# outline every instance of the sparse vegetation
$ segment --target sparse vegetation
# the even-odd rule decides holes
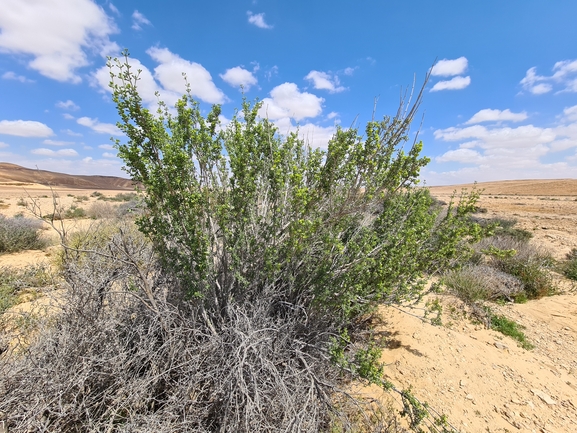
[[[31,265],[24,268],[4,267],[0,267],[0,315],[9,308],[17,303],[19,292],[24,289],[31,288],[40,288],[48,286],[55,282],[48,266],[43,263],[38,265]]]
[[[570,253],[567,254],[567,261],[563,265],[563,272],[566,277],[574,281],[577,281],[577,248],[573,248]]]
[[[527,339],[525,335],[522,331],[522,326],[504,316],[500,315],[495,315],[491,314],[490,324],[491,322],[491,328],[501,333],[514,339],[518,342],[520,346],[526,350],[530,350],[534,348],[534,345],[530,343]]]
[[[42,223],[39,221],[19,216],[9,218],[0,214],[0,253],[12,253],[30,249],[42,249],[46,246],[46,242],[41,234]]]

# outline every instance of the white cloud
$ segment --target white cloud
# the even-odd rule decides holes
[[[478,112],[471,117],[465,124],[474,124],[484,122],[489,122],[494,121],[498,122],[503,121],[510,121],[517,122],[521,121],[526,120],[528,116],[527,116],[526,112],[518,113],[514,113],[507,109],[502,111],[497,109],[483,109]]]
[[[564,116],[566,120],[570,121],[577,122],[577,105],[574,106],[565,108],[563,111]]]
[[[305,78],[313,83],[313,88],[320,90],[327,90],[331,93],[337,93],[346,90],[346,88],[340,85],[338,76],[334,75],[334,76],[328,73],[314,70],[311,70]]]
[[[83,135],[83,134],[75,132],[69,129],[65,129],[60,131],[70,136],[82,137]]]
[[[105,152],[101,155],[106,158],[115,158],[118,156],[115,154],[107,152]]]
[[[78,68],[89,65],[87,52],[95,52],[105,55],[118,51],[118,46],[109,40],[110,35],[117,32],[116,26],[100,6],[91,0],[46,0],[42,1],[24,0],[2,0],[2,13],[0,13],[0,51],[31,56],[30,67],[46,77],[60,81],[81,82],[81,77],[75,72]]]
[[[250,87],[257,84],[257,80],[253,73],[239,66],[225,70],[227,71],[223,74],[220,74],[220,76],[225,82],[234,87],[238,87],[242,86],[247,92],[250,88]]]
[[[353,67],[348,67],[344,69],[343,73],[348,76],[352,76],[357,68],[358,67],[352,68]]]
[[[284,118],[292,118],[299,121],[305,118],[313,118],[319,115],[322,111],[322,105],[324,99],[307,92],[300,92],[296,84],[288,82],[275,87],[270,93],[271,98],[264,98],[262,107],[259,111],[259,115],[273,120]]]
[[[120,16],[120,13],[118,9],[110,2],[108,2],[108,6],[111,11],[115,14],[119,16]]]
[[[97,146],[101,149],[109,150],[113,150],[115,149],[114,146],[113,146],[109,144],[104,144]]]
[[[138,31],[142,30],[142,25],[151,25],[151,22],[141,13],[137,10],[135,10],[132,15],[133,23],[131,28]]]
[[[272,121],[278,129],[280,134],[287,135],[292,132],[296,132],[299,138],[303,140],[313,148],[327,149],[329,140],[331,139],[336,131],[336,127],[333,125],[326,127],[309,123],[296,125],[292,123],[291,118],[285,117]]]
[[[94,119],[87,117],[82,117],[77,119],[77,123],[81,125],[89,128],[98,133],[113,135],[119,136],[123,134],[117,126],[113,124],[99,122],[98,119]]]
[[[70,120],[74,120],[75,118],[74,116],[68,113],[63,113],[62,115],[65,119]]]
[[[78,152],[73,149],[63,149],[56,151],[50,149],[44,148],[32,149],[31,153],[36,155],[56,157],[65,157],[78,156]]]
[[[35,81],[30,79],[29,79],[24,76],[20,75],[18,75],[12,71],[8,71],[3,74],[2,77],[4,79],[14,80],[19,81],[23,83],[30,83]]]
[[[474,150],[466,148],[461,148],[457,150],[451,150],[436,158],[436,162],[449,162],[472,163],[481,163],[485,158],[478,152]]]
[[[62,141],[53,140],[47,139],[48,140],[44,140],[43,143],[44,144],[55,146],[68,146],[76,144],[74,142]]]
[[[546,128],[529,125],[525,125],[513,128],[498,125],[492,126],[475,125],[464,127],[452,127],[435,131],[434,135],[437,140],[459,143],[458,149],[449,150],[435,158],[435,162],[441,164],[448,163],[457,164],[457,169],[445,172],[425,171],[424,175],[428,183],[459,183],[506,179],[551,178],[573,177],[577,167],[571,157],[564,156],[559,158],[555,162],[544,162],[546,157],[551,161],[555,152],[565,151],[573,148],[577,149],[577,106],[565,108],[559,117],[560,121],[557,126]]]
[[[450,80],[437,82],[430,91],[431,92],[446,90],[460,90],[466,88],[470,84],[471,80],[469,76],[465,77],[457,76]]]
[[[0,123],[0,134],[19,136],[24,137],[46,137],[54,135],[53,130],[41,122],[33,121],[15,120],[17,121],[2,120]]]
[[[436,76],[451,76],[460,75],[464,73],[467,69],[468,65],[468,61],[466,57],[462,57],[452,60],[444,59],[439,61],[435,64],[431,70],[431,75]]]
[[[186,92],[186,83],[182,75],[184,73],[190,86],[190,90],[192,95],[207,103],[216,104],[222,103],[226,101],[226,97],[222,91],[216,87],[209,72],[201,65],[197,63],[188,61],[164,48],[153,47],[146,51],[156,62],[161,63],[156,67],[154,76],[160,83],[164,89],[180,96]]]
[[[269,82],[272,77],[273,76],[278,74],[278,66],[274,65],[274,66],[265,71],[265,76]]]
[[[5,148],[9,147],[9,144],[2,142],[0,142],[0,148]]]
[[[81,108],[77,105],[71,100],[67,100],[68,101],[59,101],[54,105],[58,108],[75,111]]]
[[[554,73],[550,76],[537,75],[535,67],[530,68],[527,72],[525,76],[520,82],[523,88],[533,94],[538,95],[548,93],[552,91],[555,85],[560,86],[558,93],[563,92],[577,92],[577,60],[567,60],[556,62],[552,69]]]
[[[274,26],[268,24],[265,22],[264,13],[254,14],[250,11],[247,12],[248,18],[248,22],[260,28],[267,29],[272,29],[273,27]]]
[[[327,119],[332,119],[336,117],[338,117],[339,114],[336,112],[331,112],[327,115]]]

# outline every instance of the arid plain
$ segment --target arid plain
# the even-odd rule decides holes
[[[463,432],[577,432],[577,285],[559,274],[553,274],[559,294],[521,304],[493,305],[493,309],[525,326],[524,332],[535,348],[529,351],[523,349],[513,340],[470,320],[463,313],[466,309],[458,299],[446,294],[437,295],[443,307],[442,324],[436,326],[420,319],[426,310],[425,304],[397,308],[382,307],[382,323],[377,324],[377,331],[383,335],[386,346],[382,359],[387,377],[400,388],[411,386],[415,395],[438,411],[447,414],[449,422]],[[529,180],[484,183],[475,186],[482,191],[478,205],[483,218],[517,219],[517,227],[530,231],[533,235],[531,242],[548,249],[556,260],[562,261],[568,252],[577,247],[577,180]],[[0,164],[0,213],[10,217],[21,212],[30,217],[23,202],[36,201],[43,213],[53,213],[53,193],[57,193],[61,207],[75,206],[87,209],[97,201],[96,191],[108,197],[132,190],[130,181],[121,181],[116,178],[61,176],[23,169],[7,164]],[[50,238],[52,245],[44,250],[0,255],[0,266],[23,266],[52,260],[58,248],[58,236],[47,225],[44,235]],[[430,188],[433,196],[447,203],[452,194],[473,185]],[[66,220],[67,228],[84,227],[94,223],[90,218]],[[371,388],[362,391],[386,400],[395,398]],[[39,300],[24,302],[13,308],[16,312],[31,308]]]

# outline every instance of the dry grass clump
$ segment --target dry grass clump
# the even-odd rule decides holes
[[[26,218],[21,216],[10,218],[0,214],[0,253],[12,253],[30,249],[43,249],[46,245],[46,241],[41,235],[42,222],[34,219]]]
[[[460,269],[455,270],[447,274],[443,280],[444,284],[456,294],[460,298],[467,302],[473,302],[485,300],[493,301],[502,299],[512,301],[524,291],[523,284],[519,279],[513,276],[492,267],[485,265],[468,265]]]

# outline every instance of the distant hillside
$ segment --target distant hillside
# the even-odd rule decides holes
[[[130,179],[111,176],[85,175],[72,175],[42,170],[32,169],[25,168],[14,164],[0,162],[0,185],[14,183],[34,183],[56,187],[60,187],[90,189],[90,188],[108,190],[133,190],[133,184]]]
[[[487,182],[482,182],[477,184],[478,189],[483,190],[484,195],[509,195],[562,196],[577,196],[577,179],[539,179],[535,180],[514,180]],[[431,192],[444,193],[449,193],[456,189],[459,193],[462,188],[472,189],[473,184],[464,184],[462,185],[440,186],[430,187]]]

